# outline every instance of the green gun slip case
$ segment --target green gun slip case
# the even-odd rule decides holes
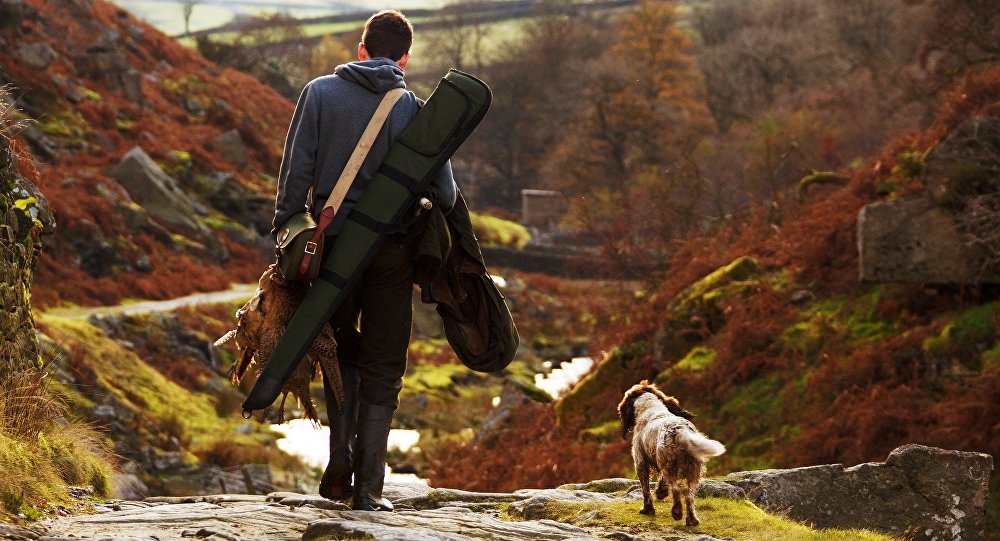
[[[483,119],[491,103],[492,95],[488,86],[473,76],[450,69],[423,106],[393,143],[382,165],[349,215],[338,235],[326,249],[320,273],[291,320],[243,405],[244,412],[264,409],[274,402],[282,387],[323,327],[344,299],[347,292],[371,261],[384,241],[384,235],[399,231],[419,197],[425,195],[433,174],[449,159]]]

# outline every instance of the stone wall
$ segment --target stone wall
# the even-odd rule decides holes
[[[0,336],[0,376],[25,367],[30,367],[38,362],[38,347],[30,309],[30,294],[31,272],[40,251],[42,236],[51,232],[54,224],[45,199],[32,183],[17,174],[17,158],[3,130],[0,130],[0,308],[0,328],[4,331]],[[0,94],[0,111],[4,102],[5,94]]]

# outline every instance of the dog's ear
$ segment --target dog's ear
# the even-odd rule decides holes
[[[678,400],[673,397],[667,397],[662,400],[665,405],[670,412],[675,415],[690,421],[696,416],[694,414],[687,411],[681,407]]]
[[[617,409],[620,420],[622,424],[622,438],[627,439],[628,432],[635,426],[635,410],[634,403],[637,397],[642,393],[640,389],[637,393],[636,385],[626,392],[622,400],[619,404]]]

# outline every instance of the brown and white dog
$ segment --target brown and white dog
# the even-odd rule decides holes
[[[655,511],[650,493],[650,473],[659,472],[659,480],[656,490],[657,499],[663,500],[672,492],[673,498],[672,517],[679,521],[683,514],[681,499],[682,489],[687,505],[686,525],[693,526],[700,524],[695,511],[694,493],[699,484],[708,458],[724,454],[725,448],[720,442],[710,439],[698,431],[690,421],[695,416],[683,409],[675,398],[667,396],[653,384],[645,380],[628,390],[618,406],[618,413],[622,423],[624,439],[633,430],[632,454],[643,495],[641,514],[654,515]],[[686,486],[681,489],[681,481],[686,481]]]

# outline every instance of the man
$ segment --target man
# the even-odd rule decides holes
[[[387,437],[402,384],[412,320],[413,242],[405,237],[389,237],[330,321],[336,336],[345,396],[345,409],[339,410],[327,385],[325,393],[331,431],[329,463],[320,485],[319,494],[332,499],[345,498],[353,492],[353,509],[392,511],[392,504],[382,497]],[[273,235],[282,223],[305,206],[309,187],[314,187],[313,213],[321,209],[386,90],[405,87],[403,70],[409,61],[413,25],[398,11],[381,11],[367,20],[358,49],[358,61],[336,67],[334,74],[320,77],[307,84],[299,98],[286,141],[279,177]],[[326,235],[335,236],[385,157],[393,141],[419,109],[421,102],[409,91],[399,99],[382,128]],[[431,184],[431,198],[445,212],[454,205],[457,191],[449,163],[444,166]]]

